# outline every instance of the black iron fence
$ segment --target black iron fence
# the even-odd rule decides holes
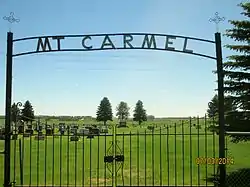
[[[227,187],[246,187],[250,186],[250,147],[249,138],[250,132],[226,132],[226,141],[227,139],[226,149],[227,151],[225,156],[234,158],[234,164],[230,165],[226,165],[227,173],[226,183]]]
[[[109,129],[108,133],[101,134],[97,133],[76,135],[72,133],[69,129],[63,134],[54,125],[50,126],[53,130],[51,134],[44,132],[27,133],[19,134],[17,132],[12,135],[11,154],[11,178],[14,186],[21,186],[25,185],[32,186],[105,186],[184,186],[213,186],[216,180],[209,180],[218,173],[216,157],[218,157],[218,136],[215,130],[211,132],[212,122],[203,118],[199,119],[182,120],[177,123],[169,124],[158,124],[138,127],[122,128]],[[228,160],[226,164],[231,164]]]
[[[226,132],[226,159],[218,159],[218,133],[212,120],[198,119],[183,120],[178,123],[166,124],[158,124],[144,125],[140,127],[120,128],[109,129],[106,133],[87,133],[78,134],[69,129],[64,133],[60,132],[58,125],[50,125],[50,132],[40,131],[32,133],[28,131],[21,133],[13,131],[11,146],[11,178],[14,186],[95,186],[187,186],[218,186],[218,181],[219,171],[218,166],[221,164],[226,164],[227,174],[226,181],[227,187],[236,186],[250,186],[250,164],[249,159],[250,151],[249,147],[250,145],[249,141],[243,141],[249,139],[250,132]],[[4,167],[1,167],[0,174],[0,180],[3,184],[3,177]],[[0,151],[4,149],[4,141],[0,141]],[[4,135],[0,135],[0,139],[4,140]],[[4,157],[0,157],[1,164]]]

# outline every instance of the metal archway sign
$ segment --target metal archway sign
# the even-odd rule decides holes
[[[223,81],[224,79],[222,59],[221,36],[219,32],[215,32],[215,41],[212,41],[204,39],[189,37],[174,35],[143,33],[126,33],[104,34],[76,35],[43,36],[22,38],[18,39],[13,39],[13,32],[7,32],[7,47],[6,82],[6,97],[5,120],[5,149],[3,153],[5,154],[4,186],[11,186],[10,173],[10,156],[11,122],[12,78],[12,71],[13,57],[23,56],[26,55],[40,53],[71,51],[86,51],[109,50],[120,50],[124,49],[128,50],[139,49],[150,50],[169,51],[195,55],[216,60],[217,64],[218,87],[219,109],[219,126],[220,130],[219,137],[219,158],[225,158],[225,146],[224,123],[224,85]],[[206,54],[197,53],[188,48],[188,41],[192,40],[214,44],[216,51],[215,56],[211,56]],[[20,41],[29,41],[34,39],[36,43],[33,50],[13,54],[13,44]],[[64,45],[64,41],[73,38],[80,38],[79,43],[81,47],[75,48],[68,48]],[[225,165],[220,165],[220,185],[224,186],[226,174]],[[180,38],[184,41],[181,49],[174,48],[174,42],[178,38]],[[98,46],[91,43],[96,37],[101,37],[102,39]],[[133,42],[135,37],[142,37],[140,45],[136,45]],[[116,46],[113,41],[114,36],[123,40]],[[164,45],[157,44],[157,39],[160,39],[164,41]]]

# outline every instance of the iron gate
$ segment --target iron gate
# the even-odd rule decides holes
[[[140,127],[125,128],[109,129],[109,133],[102,134],[78,135],[71,134],[69,129],[66,134],[58,134],[58,129],[57,125],[51,125],[55,131],[53,134],[49,134],[36,132],[32,135],[26,133],[20,134],[12,140],[12,144],[11,181],[14,186],[107,186],[182,186],[186,185],[197,186],[214,186],[214,182],[209,179],[216,174],[218,169],[216,165],[204,164],[201,158],[212,158],[218,156],[218,134],[209,130],[209,124],[208,120],[198,118],[194,120],[190,118],[189,120],[184,120],[178,123],[171,123],[163,125],[151,124]]]
[[[139,49],[150,50],[173,51],[181,53],[190,54],[216,60],[217,64],[218,87],[219,109],[219,144],[219,158],[225,158],[224,112],[224,102],[223,73],[222,60],[221,37],[220,33],[215,33],[215,41],[191,37],[161,34],[139,33],[122,33],[104,34],[82,35],[46,36],[30,37],[17,39],[13,39],[13,33],[8,31],[7,38],[7,51],[6,74],[6,94],[5,127],[5,143],[4,147],[5,151],[4,168],[5,166],[4,175],[4,185],[7,187],[11,186],[11,140],[10,136],[11,128],[11,116],[12,94],[12,73],[13,57],[21,56],[38,53],[68,51],[70,52],[75,51],[107,50],[122,49]],[[216,51],[216,55],[213,56],[196,52],[187,48],[188,40],[192,40],[214,44]],[[37,40],[37,50],[33,51],[26,51],[13,53],[13,44],[17,42],[27,41],[28,40]],[[81,42],[83,48],[61,48],[61,44],[60,42],[66,38],[77,38],[78,36],[83,38]],[[90,40],[94,37],[105,37],[100,48],[86,45],[85,41]],[[168,40],[178,38],[183,39],[183,50],[178,50],[172,47],[168,47],[168,44],[173,44]],[[25,144],[25,139],[23,136],[23,141],[20,141],[20,146],[22,145],[20,152],[20,163],[23,163],[22,168],[24,168],[26,156],[24,150],[26,151]],[[123,36],[123,46],[115,47],[110,38],[110,36]],[[226,174],[225,165],[220,165],[220,184],[224,186]],[[144,38],[141,46],[134,47],[131,43],[135,36],[143,36]],[[167,44],[163,47],[157,47],[156,38],[154,37],[160,37],[164,39]],[[221,19],[216,12],[216,17],[210,20],[218,23]],[[12,22],[16,20],[12,13],[10,17],[5,17],[8,21]],[[57,44],[57,48],[52,48],[50,42],[52,40],[56,40]],[[53,181],[59,176],[52,176]],[[40,144],[37,142],[37,151],[40,145]],[[46,172],[45,177],[45,182],[48,176]],[[53,156],[54,154],[54,142],[53,143]],[[39,154],[37,154],[38,161],[40,158]],[[39,183],[39,174],[37,174],[38,181]],[[126,163],[126,156],[123,157]],[[113,158],[113,163],[117,160]],[[54,140],[56,136],[53,136],[53,142]],[[60,138],[60,141],[66,141]],[[113,142],[113,148],[116,142]],[[54,155],[52,160],[54,164]],[[32,166],[30,163],[30,167],[32,170]],[[33,142],[31,137],[30,142]],[[45,141],[47,146],[48,141]],[[69,168],[68,164],[66,168]],[[53,165],[52,169],[55,169]],[[46,148],[44,151],[47,152]],[[47,167],[46,160],[45,162]],[[38,164],[37,168],[39,168]],[[25,180],[24,176],[23,180]]]

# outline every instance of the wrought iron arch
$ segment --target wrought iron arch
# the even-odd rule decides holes
[[[4,186],[11,186],[10,173],[10,153],[11,111],[12,89],[12,73],[13,57],[23,56],[31,54],[52,52],[69,51],[89,51],[106,50],[129,49],[157,50],[160,51],[169,51],[190,54],[216,60],[217,64],[218,87],[219,109],[219,125],[220,129],[219,138],[219,157],[224,159],[225,155],[225,146],[224,123],[224,97],[223,76],[222,54],[221,43],[221,36],[219,32],[215,33],[215,41],[191,37],[180,36],[176,35],[157,34],[147,33],[123,33],[103,34],[81,35],[68,35],[46,36],[26,37],[28,38],[13,39],[13,33],[8,31],[7,36],[7,49],[6,72],[6,81],[5,126],[5,149],[3,153],[5,154],[5,159]],[[189,49],[187,49],[187,44],[188,40],[194,40],[209,43],[215,44],[216,56],[212,56],[200,53],[196,53]],[[28,40],[37,40],[36,50],[24,52],[13,54],[13,43],[21,41],[26,41]],[[75,38],[77,37],[82,37],[82,48],[61,48],[61,41],[67,38]],[[86,46],[85,40],[91,40],[93,37],[104,37],[101,47]],[[183,48],[182,50],[178,50],[174,48],[169,46],[173,44],[172,40],[177,39],[175,38],[180,38],[184,39]],[[123,46],[116,47],[110,38],[110,36],[123,36]],[[133,41],[133,36],[144,36],[141,46],[134,46],[130,43]],[[225,165],[220,165],[220,184],[224,184],[226,174]],[[157,46],[155,37],[161,37],[165,38],[165,45],[162,47]],[[50,42],[51,39],[57,42],[57,46],[54,50],[51,46]],[[105,47],[110,46],[107,48]]]
[[[63,52],[92,51],[106,50],[137,49],[150,50],[169,51],[182,53],[195,55],[212,59],[216,60],[216,57],[200,53],[193,52],[192,50],[187,49],[188,40],[198,41],[203,42],[215,44],[215,41],[204,39],[199,38],[182,36],[178,35],[171,35],[155,33],[113,33],[109,34],[99,34],[77,35],[59,35],[51,36],[53,35],[41,36],[30,37],[15,39],[14,38],[13,43],[30,40],[37,40],[37,46],[36,50],[18,53],[12,55],[13,57],[34,54],[39,53],[54,52],[65,51]],[[67,38],[82,38],[82,48],[61,48],[61,41]],[[104,37],[101,47],[86,46],[85,40],[92,40],[92,37]],[[167,45],[173,45],[173,40],[178,39],[176,38],[184,39],[183,47],[182,50],[171,47]],[[115,46],[110,37],[115,37],[118,36],[122,36],[123,38],[122,46]],[[138,36],[143,36],[144,38],[142,41],[141,46],[132,46],[131,42],[133,41],[134,37]],[[165,40],[165,45],[159,47],[156,41],[156,37],[158,37]],[[51,40],[57,40],[57,47],[53,49],[51,46]],[[104,46],[112,46],[107,48]]]

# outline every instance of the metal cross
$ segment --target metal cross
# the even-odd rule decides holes
[[[19,21],[21,20],[14,17],[14,13],[12,12],[10,12],[10,16],[4,16],[3,19],[7,21],[11,24],[16,23],[14,22],[18,23],[21,22]],[[9,25],[9,29],[11,32],[11,25]]]
[[[225,19],[225,17],[219,17],[219,13],[217,12],[216,11],[215,16],[214,18],[210,18],[209,21],[211,22],[215,22],[216,26],[216,31],[219,32],[219,26],[218,28],[219,22],[226,20]]]

